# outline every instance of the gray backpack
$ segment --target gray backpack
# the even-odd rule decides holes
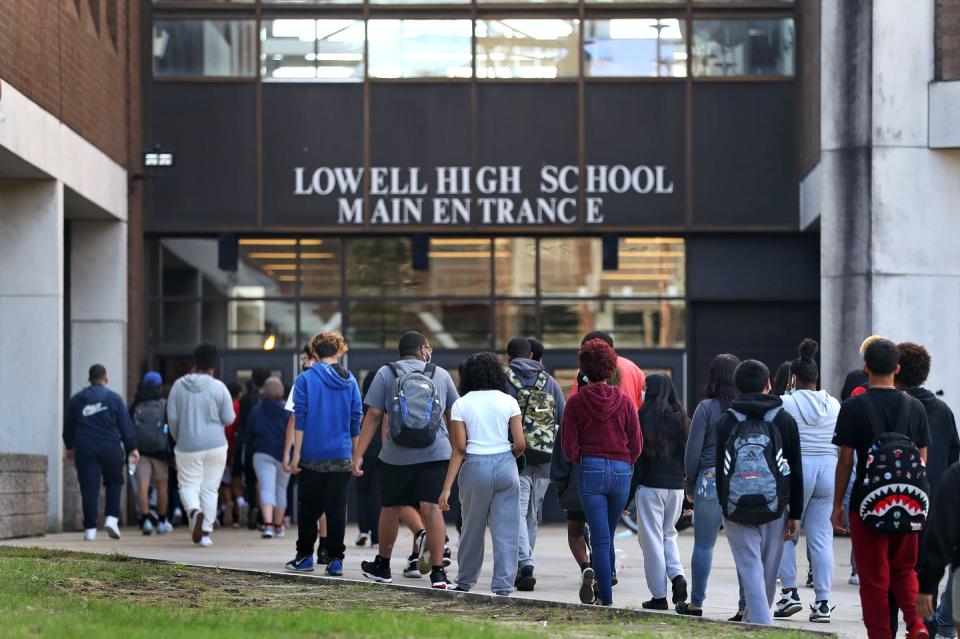
[[[781,516],[788,502],[790,492],[789,481],[790,467],[783,455],[782,440],[778,427],[771,422],[782,409],[778,407],[767,412],[762,419],[753,419],[731,409],[727,411],[738,420],[725,443],[723,473],[717,490],[724,516],[731,521],[743,524],[760,525],[773,521]]]
[[[416,370],[406,373],[393,363],[386,364],[396,377],[393,396],[388,407],[388,428],[391,439],[398,446],[413,448],[427,448],[435,442],[442,415],[440,396],[433,379],[437,366],[428,363],[422,371]]]

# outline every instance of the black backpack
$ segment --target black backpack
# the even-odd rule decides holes
[[[867,453],[864,476],[857,480],[858,514],[866,526],[878,532],[893,534],[903,534],[921,531],[925,523],[929,507],[929,487],[925,465],[916,446],[909,436],[899,431],[907,428],[912,401],[910,396],[903,392],[897,419],[891,432],[877,432],[881,422],[872,403],[864,400],[869,423],[875,437]]]
[[[133,420],[138,449],[141,454],[154,457],[162,457],[170,454],[170,442],[166,420],[166,399],[153,399],[141,402],[134,408]]]
[[[725,519],[738,523],[752,525],[759,525],[771,522],[782,516],[789,500],[790,490],[789,481],[790,467],[783,455],[781,432],[772,422],[782,408],[778,407],[767,412],[762,419],[750,418],[739,412],[731,409],[727,411],[738,420],[725,443],[723,470],[718,488],[718,494]]]

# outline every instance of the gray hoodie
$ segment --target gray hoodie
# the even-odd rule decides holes
[[[823,390],[816,391],[808,390],[796,390],[782,397],[783,409],[794,417],[799,429],[802,457],[819,456],[838,457],[838,448],[832,443],[837,419],[840,409],[840,402]]]
[[[190,373],[178,379],[174,384],[169,394],[167,405],[167,418],[171,434],[176,443],[176,450],[180,452],[198,452],[227,446],[224,428],[236,420],[232,399],[228,390],[222,382],[209,375],[197,373]]]

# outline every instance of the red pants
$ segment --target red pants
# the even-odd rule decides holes
[[[918,533],[895,535],[876,532],[863,524],[856,511],[850,510],[850,534],[860,582],[859,590],[864,621],[869,639],[890,639],[892,630],[890,624],[891,611],[889,606],[888,593],[892,591],[902,611],[908,629],[923,622],[916,612],[916,603],[918,592],[918,581],[915,569],[918,555]]]

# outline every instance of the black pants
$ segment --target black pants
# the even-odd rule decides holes
[[[83,528],[88,529],[97,527],[99,500],[101,481],[106,487],[105,516],[119,517],[121,492],[124,484],[124,452],[119,442],[78,442],[75,446],[75,464],[81,493],[83,516]]]
[[[312,555],[318,534],[317,521],[321,515],[326,514],[327,526],[326,549],[329,557],[343,559],[346,548],[344,542],[346,523],[347,487],[351,472],[319,472],[303,469],[299,476],[299,510],[297,552],[298,557]]]
[[[253,453],[252,449],[248,447],[244,447],[243,454],[244,497],[251,509],[258,506],[258,492],[256,488],[256,484],[257,480],[253,463]]]
[[[379,513],[381,508],[380,497],[380,489],[377,458],[369,459],[365,456],[364,465],[364,474],[356,480],[358,519],[358,528],[361,533],[371,532],[371,543],[378,544]]]

